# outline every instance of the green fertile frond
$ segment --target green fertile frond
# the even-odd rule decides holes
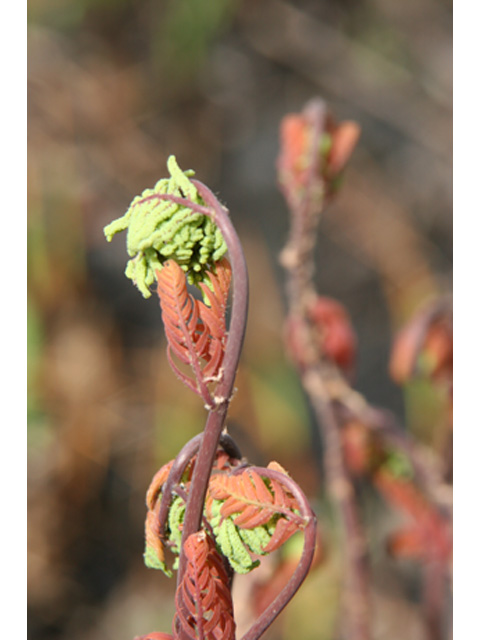
[[[212,265],[223,257],[227,248],[219,229],[210,218],[185,206],[155,197],[165,194],[187,199],[194,204],[205,205],[189,178],[195,173],[190,170],[185,172],[180,169],[174,156],[170,156],[167,162],[170,178],[159,180],[153,189],[145,189],[140,196],[135,197],[124,216],[107,225],[104,230],[107,240],[111,241],[114,235],[127,229],[127,252],[130,257],[124,274],[134,282],[145,298],[150,297],[151,293],[149,289],[156,279],[156,271],[161,269],[164,262],[170,258],[176,261],[186,273],[190,283],[195,284],[204,280],[209,281],[205,274]]]
[[[185,512],[185,502],[180,496],[174,496],[169,512],[167,532],[165,534],[165,539],[160,539],[158,533],[151,528],[147,530],[145,545],[144,558],[145,565],[149,568],[160,570],[168,577],[172,577],[172,573],[167,567],[164,559],[163,550],[163,543],[167,544],[174,555],[178,556],[181,548],[181,540],[184,516]],[[157,523],[158,514],[154,511],[150,511],[152,519]],[[173,569],[178,569],[178,557],[176,557],[173,565]],[[159,550],[159,541],[160,543],[160,553]]]
[[[178,496],[175,496],[170,507],[168,522],[168,532],[167,536],[171,546],[171,551],[176,554],[179,554],[181,546],[181,541],[183,524],[186,506],[184,500]]]
[[[228,560],[232,568],[238,573],[244,574],[259,566],[259,560],[252,558],[250,552],[256,555],[266,555],[264,549],[268,544],[274,532],[275,526],[262,525],[251,529],[243,529],[235,525],[232,517],[223,517],[220,512],[224,501],[218,501],[213,499],[210,503],[210,516],[209,521],[215,536],[216,542],[222,553]]]
[[[237,526],[234,522],[234,516],[223,517],[221,511],[224,501],[212,499],[209,503],[209,508],[204,510],[204,515],[208,520],[218,548],[227,559],[235,572],[242,574],[248,573],[259,565],[259,559],[253,559],[252,554],[259,557],[267,554],[276,547],[269,548],[274,540],[280,517],[276,513],[266,525],[261,525],[248,529]],[[186,506],[184,500],[179,496],[175,496],[170,507],[167,528],[164,541],[176,557],[173,564],[173,570],[178,569],[178,557],[180,552],[182,532]],[[169,577],[173,574],[166,566],[163,557],[159,558],[156,550],[147,539],[144,556],[145,564],[150,568],[159,569]]]

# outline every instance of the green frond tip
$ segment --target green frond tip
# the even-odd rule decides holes
[[[166,163],[171,177],[159,180],[153,189],[145,189],[141,195],[134,198],[125,215],[106,226],[103,230],[107,240],[111,241],[114,235],[122,231],[127,231],[127,252],[130,257],[124,274],[134,283],[146,299],[151,295],[150,287],[155,283],[156,271],[161,269],[164,261],[173,258],[187,274],[188,281],[193,284],[206,280],[205,273],[226,253],[227,248],[219,229],[210,218],[185,206],[154,197],[160,194],[168,194],[187,199],[196,204],[205,205],[190,179],[194,174],[193,170],[181,171],[173,154]]]
[[[156,552],[154,548],[146,545],[144,555],[144,562],[147,567],[153,569],[160,570],[168,577],[172,577],[172,571],[167,568],[166,564],[159,559]]]
[[[253,559],[250,552],[257,555],[265,555],[264,549],[272,537],[275,527],[270,532],[268,526],[263,525],[250,529],[243,529],[235,525],[232,516],[224,517],[220,514],[224,501],[213,499],[209,508],[211,512],[209,521],[215,536],[217,546],[229,562],[233,570],[241,574],[248,573],[259,565],[259,559]]]

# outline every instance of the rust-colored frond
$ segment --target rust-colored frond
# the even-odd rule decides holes
[[[206,283],[198,283],[203,292],[206,303],[198,302],[200,317],[206,327],[210,338],[204,358],[207,362],[203,372],[208,379],[217,379],[222,364],[227,336],[226,323],[226,310],[231,280],[231,267],[228,259],[224,258],[215,265],[215,273],[209,272],[207,274],[211,284],[210,288]]]
[[[289,491],[278,481],[272,478],[269,478],[269,484],[270,488],[273,493],[275,502],[277,509],[280,508],[288,510],[289,512],[298,510],[298,505],[295,499]],[[281,473],[284,475],[288,475],[286,471],[279,463],[273,461],[268,464],[267,469]]]
[[[190,388],[200,395],[210,404],[211,399],[206,385],[213,380],[218,380],[224,354],[226,339],[225,313],[231,277],[231,271],[229,262],[225,259],[218,262],[214,273],[208,273],[212,288],[203,283],[199,283],[208,304],[197,300],[188,293],[185,273],[175,261],[171,260],[166,261],[161,271],[157,272],[158,292],[168,345],[167,354],[169,362],[177,376]],[[180,370],[175,361],[174,356],[182,363],[192,367],[194,378],[190,377]]]
[[[299,530],[299,525],[297,521],[293,521],[286,518],[280,518],[277,522],[273,533],[268,543],[264,546],[263,551],[265,553],[270,553],[282,547],[289,538]]]
[[[150,555],[149,560],[149,566],[153,566],[153,564],[158,564],[163,566],[165,563],[165,557],[163,537],[160,531],[158,519],[158,509],[153,510],[148,510],[145,523],[145,538],[146,548]]]
[[[225,317],[228,298],[232,274],[230,264],[225,257],[215,265],[215,273],[209,272],[207,274],[211,284],[211,288],[205,283],[199,283],[208,304],[200,304],[200,315],[202,319],[207,326],[212,337],[223,340],[226,334],[226,322]]]
[[[208,337],[200,320],[197,301],[187,292],[187,283],[185,274],[178,264],[172,260],[168,260],[164,265],[161,271],[157,272],[158,290],[162,312],[162,317],[168,342],[169,361],[175,371],[183,381],[196,390],[199,380],[200,367],[199,360],[206,351],[206,344]],[[181,373],[171,358],[172,352],[182,363],[192,365],[197,381],[197,385],[183,373]]]
[[[168,260],[157,274],[159,296],[166,336],[168,341],[167,356],[170,364],[175,373],[188,387],[206,399],[208,395],[202,370],[201,360],[209,353],[208,345],[209,337],[206,328],[199,315],[199,303],[187,292],[187,282],[185,274],[178,264],[172,260]],[[172,356],[176,356],[180,362],[191,366],[194,373],[194,379],[188,376],[179,369]]]
[[[190,535],[185,543],[184,548],[187,564],[183,580],[178,587],[175,598],[176,606],[176,614],[174,622],[174,628],[178,634],[195,640],[233,640],[235,636],[235,624],[233,614],[233,605],[229,585],[229,580],[221,557],[217,551],[214,542],[204,531]]]
[[[247,468],[243,473],[234,475],[220,474],[212,476],[209,487],[209,494],[212,499],[225,501],[221,508],[221,513],[224,518],[238,514],[233,521],[236,526],[247,529],[251,529],[268,523],[276,514],[295,520],[297,529],[300,518],[293,512],[297,507],[295,500],[277,481],[268,480],[269,486],[259,474]]]
[[[162,466],[155,475],[148,489],[146,497],[146,502],[148,510],[145,522],[145,548],[144,559],[147,566],[152,568],[161,569],[169,574],[165,564],[164,540],[158,516],[160,505],[159,499],[163,486],[167,479],[174,462],[173,460]]]

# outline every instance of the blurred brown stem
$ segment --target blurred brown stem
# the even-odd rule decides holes
[[[347,615],[345,637],[354,640],[365,640],[370,637],[369,622],[370,601],[369,594],[369,573],[366,543],[362,525],[358,511],[354,488],[345,465],[340,434],[340,428],[324,385],[321,366],[313,366],[302,374],[302,383],[310,398],[317,421],[322,431],[325,448],[324,457],[325,471],[329,494],[336,505],[340,516],[343,530],[346,555],[346,585],[345,604]]]
[[[325,354],[318,338],[318,330],[309,314],[310,306],[317,296],[313,282],[316,233],[320,215],[331,192],[329,184],[322,171],[321,137],[326,128],[328,115],[324,103],[317,99],[308,104],[300,115],[309,131],[310,139],[307,158],[303,160],[308,167],[305,179],[289,179],[288,172],[280,175],[280,187],[290,208],[291,222],[289,241],[281,255],[281,261],[287,273],[288,325],[295,328],[294,347],[290,350],[313,408],[324,443],[324,464],[329,494],[338,510],[343,534],[346,553],[346,637],[350,640],[366,640],[370,637],[369,610],[369,576],[366,545],[353,484],[344,457],[341,433],[342,425],[351,420],[358,420],[389,446],[399,450],[406,456],[423,491],[429,500],[440,511],[451,517],[451,496],[442,477],[441,466],[431,455],[427,454],[398,424],[389,412],[372,407],[362,396],[352,388],[339,369]],[[426,568],[425,583],[425,611],[430,640],[441,640],[441,617],[444,601],[445,567],[431,562]],[[288,153],[293,151],[287,147],[282,161],[288,169]]]
[[[284,184],[282,190],[291,210],[291,230],[288,243],[280,258],[287,272],[288,315],[298,323],[300,343],[297,365],[303,385],[311,401],[325,445],[324,459],[329,493],[337,507],[345,539],[347,569],[346,602],[347,622],[346,636],[351,640],[366,640],[370,637],[369,628],[369,583],[366,559],[366,547],[361,522],[358,514],[353,487],[345,467],[340,436],[340,425],[333,410],[327,387],[324,382],[325,374],[323,359],[307,315],[309,304],[316,295],[313,282],[314,268],[313,250],[316,242],[316,232],[321,211],[324,205],[325,186],[320,176],[320,141],[325,129],[327,114],[323,101],[315,100],[308,103],[303,113],[311,126],[311,140],[305,191],[299,194]]]

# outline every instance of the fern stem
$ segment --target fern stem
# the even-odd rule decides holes
[[[192,180],[206,205],[203,212],[211,217],[220,230],[227,245],[232,268],[233,288],[232,310],[223,366],[223,375],[216,390],[215,398],[216,406],[209,411],[195,467],[185,513],[184,525],[182,535],[182,550],[179,561],[177,585],[181,583],[185,569],[185,557],[183,551],[183,545],[189,536],[200,529],[205,497],[217,447],[221,436],[233,390],[235,377],[243,344],[248,312],[248,274],[244,254],[240,241],[226,210],[208,188],[199,181]]]
[[[185,513],[184,526],[182,534],[182,545],[190,535],[200,529],[205,497],[218,443],[223,429],[234,386],[234,382],[244,338],[248,312],[248,273],[244,254],[240,241],[226,209],[218,200],[210,189],[200,181],[192,180],[206,206],[192,202],[188,199],[168,194],[152,194],[143,200],[164,200],[174,202],[211,218],[220,230],[228,248],[232,270],[233,292],[231,318],[223,363],[223,375],[217,387],[214,399],[215,406],[209,410],[196,463],[190,491]],[[181,551],[177,579],[177,584],[181,583],[185,568],[185,557]]]
[[[356,499],[355,490],[344,460],[339,426],[323,378],[324,374],[321,365],[311,367],[302,373],[302,383],[308,394],[319,425],[322,431],[325,447],[324,462],[329,492],[338,510],[343,529],[346,565],[345,608],[347,615],[345,622],[346,630],[345,637],[355,640],[368,640],[370,636],[369,614],[370,610],[369,585],[370,580],[365,536]]]
[[[323,354],[316,346],[307,310],[311,301],[316,295],[313,279],[315,267],[314,256],[318,223],[326,202],[327,191],[320,170],[320,141],[325,129],[327,116],[326,106],[322,100],[314,99],[305,107],[304,116],[310,122],[312,139],[310,147],[305,190],[299,194],[287,184],[279,184],[291,211],[291,225],[289,241],[281,256],[281,261],[287,272],[288,314],[301,322],[303,342],[299,347],[302,352],[296,364],[304,387],[312,404],[325,446],[324,459],[329,491],[338,512],[345,539],[347,570],[346,601],[346,625],[348,629],[346,636],[352,640],[367,640],[370,636],[368,620],[369,608],[369,584],[365,540],[352,485],[343,457],[338,421],[335,416],[325,383],[326,378],[339,375],[336,370],[331,371],[324,359]]]
[[[162,497],[158,516],[159,530],[163,536],[169,510],[171,504],[174,488],[177,493],[176,486],[180,481],[188,465],[199,450],[202,438],[202,434],[198,434],[185,444],[175,459],[165,483],[162,488]],[[227,433],[222,433],[219,440],[219,444],[228,455],[239,460],[241,459],[241,454],[234,440]]]

